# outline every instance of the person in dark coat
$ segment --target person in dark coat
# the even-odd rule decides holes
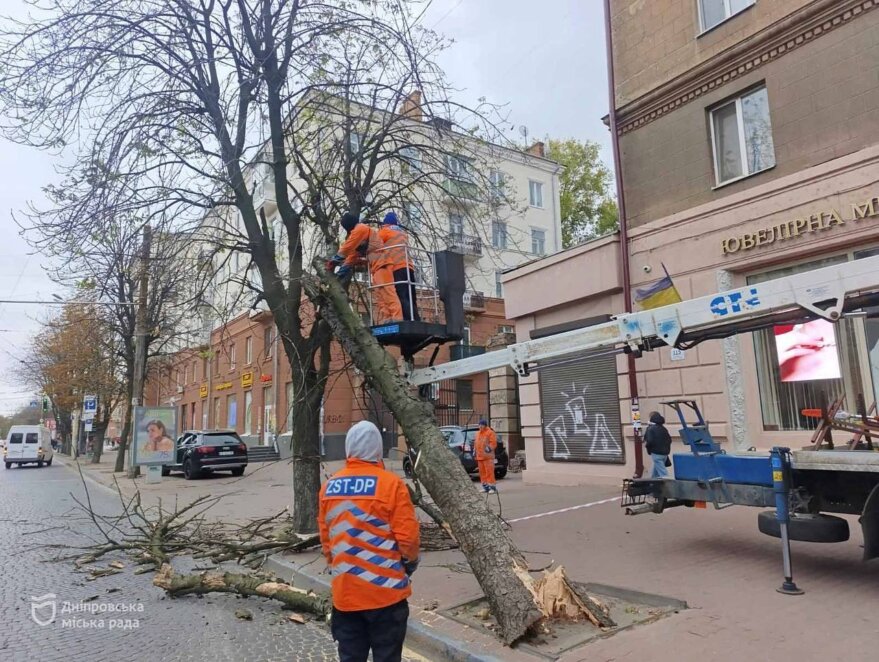
[[[650,413],[648,426],[644,435],[645,447],[653,462],[653,468],[651,478],[668,478],[668,471],[666,465],[671,449],[671,437],[664,425],[666,421],[662,415],[655,411]]]

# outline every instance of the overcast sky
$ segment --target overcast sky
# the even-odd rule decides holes
[[[483,95],[492,102],[509,104],[513,138],[519,138],[518,127],[527,126],[530,141],[550,137],[588,139],[601,143],[605,162],[611,163],[609,135],[600,118],[607,112],[606,58],[601,0],[544,0],[538,4],[530,0],[434,0],[426,15],[425,23],[455,40],[454,45],[439,59],[453,85],[461,90],[462,100],[472,102]],[[31,202],[39,206],[43,201],[41,187],[56,180],[54,156],[8,143],[0,137],[0,299],[47,299],[60,290],[45,276],[43,259],[21,237],[12,216]],[[0,304],[0,413],[10,412],[31,399],[31,393],[17,378],[19,359],[47,313],[46,307]],[[19,9],[21,0],[0,0],[0,14],[6,15]]]

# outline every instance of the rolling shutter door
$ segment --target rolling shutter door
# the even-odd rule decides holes
[[[540,390],[543,437],[544,460],[554,462],[625,463],[625,453],[621,427],[616,355],[592,355],[583,353],[555,366],[551,360],[538,369]]]

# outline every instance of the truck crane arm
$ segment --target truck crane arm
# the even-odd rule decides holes
[[[424,385],[447,379],[462,377],[509,365],[520,375],[526,375],[534,364],[585,351],[614,350],[639,354],[667,345],[685,349],[707,340],[723,338],[780,324],[790,324],[821,318],[836,322],[846,314],[879,304],[879,256],[822,268],[650,310],[619,315],[605,323],[551,336],[510,345],[505,349],[425,368],[408,370],[405,377],[414,385]]]

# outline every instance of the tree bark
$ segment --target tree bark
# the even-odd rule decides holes
[[[284,583],[268,581],[264,578],[256,576],[231,573],[205,573],[186,575],[176,575],[169,564],[164,564],[153,580],[154,585],[163,589],[172,597],[190,594],[203,594],[215,592],[235,593],[244,596],[258,596],[271,598],[279,601],[289,608],[314,614],[325,617],[329,611],[330,602],[326,596],[311,593]]]
[[[129,379],[127,393],[128,397],[125,403],[124,410],[124,421],[118,450],[114,468],[114,472],[118,473],[126,471],[125,459],[129,436],[132,424],[131,415],[132,411],[130,406],[132,390],[132,383]]]
[[[368,381],[380,394],[400,425],[410,445],[420,453],[419,477],[446,519],[489,603],[491,611],[498,622],[502,640],[510,645],[524,636],[544,616],[536,601],[526,560],[510,539],[497,516],[485,506],[457,458],[449,451],[428,404],[420,400],[400,375],[395,360],[381,347],[350,306],[348,297],[336,279],[328,275],[317,260],[314,265],[320,279],[310,277],[303,279],[306,291],[355,365],[362,371]]]
[[[310,388],[306,386],[305,397],[295,402],[293,409],[294,415],[294,424],[291,431],[291,439],[293,459],[292,481],[293,493],[292,525],[295,532],[299,534],[309,534],[317,531],[318,495],[321,486],[320,463],[320,397],[315,404]]]

